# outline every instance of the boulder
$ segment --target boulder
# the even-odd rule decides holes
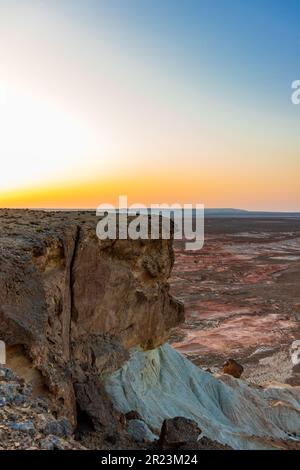
[[[164,420],[161,430],[159,441],[159,448],[164,451],[169,450],[175,450],[181,448],[181,446],[186,445],[189,443],[196,443],[201,433],[201,431],[197,424],[192,420],[182,417],[174,417],[176,418],[168,419]]]
[[[240,378],[244,370],[243,366],[233,359],[230,358],[224,363],[223,368],[223,373],[230,375],[236,378]]]
[[[68,420],[64,417],[57,419],[54,415],[47,411],[47,402],[43,403],[42,399],[38,399],[32,395],[31,389],[26,384],[26,383],[10,370],[0,365],[0,417],[1,427],[0,431],[1,447],[3,450],[26,449],[36,450],[37,449],[82,449],[83,447],[77,442],[75,442],[72,436],[72,428]]]
[[[140,414],[135,410],[132,410],[128,412],[125,415],[125,417],[128,421],[136,419],[134,420],[142,420],[142,418]]]

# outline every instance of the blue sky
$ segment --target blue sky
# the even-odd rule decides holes
[[[180,75],[186,73],[190,80],[195,79],[204,71],[218,72],[227,83],[238,84],[242,87],[245,83],[251,91],[259,86],[257,91],[283,87],[290,84],[291,77],[297,76],[299,69],[298,53],[300,45],[300,3],[295,0],[254,0],[247,2],[240,0],[192,0],[178,1],[162,0],[158,1],[140,0],[79,1],[65,2],[67,6],[76,4],[80,15],[85,15],[92,28],[105,28],[112,37],[116,37],[132,50],[150,55],[150,59],[166,61],[165,66],[178,67]]]
[[[300,45],[300,1],[254,0],[250,2],[239,0],[29,0],[0,0],[0,52],[2,59],[0,90],[10,98],[5,100],[10,114],[27,117],[15,124],[13,119],[7,134],[24,133],[24,120],[26,125],[26,145],[20,140],[12,150],[9,143],[0,143],[0,153],[7,157],[7,170],[1,181],[7,188],[22,189],[25,181],[31,187],[53,185],[80,180],[90,187],[108,183],[130,193],[133,187],[147,189],[132,192],[132,197],[149,204],[151,197],[166,198],[166,193],[157,191],[157,186],[167,188],[170,200],[200,201],[209,206],[231,206],[254,209],[300,210],[300,192],[298,183],[300,143],[299,138],[300,106],[291,105],[291,83],[300,77],[299,55]],[[40,129],[41,139],[35,139],[37,125]],[[101,197],[94,194],[88,200],[93,201]],[[3,108],[3,121],[8,125]]]

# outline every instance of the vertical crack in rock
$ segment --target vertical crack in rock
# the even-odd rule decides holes
[[[67,242],[64,243],[65,251],[66,262],[65,273],[65,287],[63,297],[62,327],[63,349],[63,353],[65,361],[70,361],[71,319],[72,315],[73,299],[73,266],[75,258],[79,240],[80,234],[80,228],[77,224],[71,236],[67,237]]]

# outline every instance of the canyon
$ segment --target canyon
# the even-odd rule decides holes
[[[287,351],[290,342],[299,332],[297,306],[300,302],[298,279],[298,240],[294,229],[281,227],[270,235],[265,227],[261,230],[239,226],[238,236],[228,220],[229,228],[208,221],[207,243],[199,253],[184,253],[180,242],[171,240],[99,240],[96,235],[97,217],[88,211],[58,212],[2,209],[0,213],[0,339],[6,343],[7,367],[32,387],[32,397],[43,397],[54,420],[67,419],[73,431],[71,438],[86,448],[109,449],[143,448],[158,441],[164,420],[180,416],[194,421],[200,427],[199,446],[206,439],[215,446],[246,449],[263,448],[298,448],[300,437],[300,390],[296,371],[284,369],[273,376],[279,383],[265,384],[265,379],[271,379],[272,364],[263,369],[262,359],[272,360]],[[221,372],[222,361],[230,356],[240,360],[246,369],[240,380]],[[9,403],[2,408],[2,413],[9,413]],[[278,287],[278,281],[286,288],[282,294]],[[248,360],[253,352],[257,354],[255,361]],[[184,306],[187,318],[184,324]],[[253,271],[252,260],[257,268]]]

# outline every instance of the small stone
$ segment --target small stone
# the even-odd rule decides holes
[[[63,417],[59,419],[58,422],[61,428],[63,437],[67,437],[73,434],[73,429],[69,421],[66,417]]]
[[[56,420],[51,420],[53,421],[46,422],[44,426],[42,428],[42,432],[43,430],[44,434],[60,435],[63,433],[59,424]]]
[[[5,397],[1,396],[0,397],[0,407],[2,407],[6,405],[7,403],[7,401]]]
[[[5,399],[7,403],[12,403],[17,393],[17,391],[16,387],[14,383],[10,383],[2,382],[0,384],[0,397],[6,398]]]
[[[23,395],[25,395],[27,397],[31,395],[32,393],[32,384],[28,383],[27,383],[23,385],[23,389],[22,391]]]
[[[41,449],[46,450],[54,450],[55,446],[53,442],[47,438],[45,439],[44,439],[40,441],[40,445]]]
[[[66,437],[72,434],[72,429],[71,425],[67,419],[65,418],[61,418],[58,420],[52,420],[47,422],[47,421],[43,422],[41,426],[40,427],[41,431],[45,434],[54,435],[62,437]]]
[[[10,369],[2,366],[0,376],[4,378],[7,381],[17,381],[18,379],[14,372]]]
[[[244,370],[243,366],[233,359],[229,359],[224,363],[223,368],[223,373],[230,375],[236,378],[240,378]]]
[[[26,401],[26,397],[23,395],[19,393],[17,393],[14,399],[14,405],[15,403],[18,407],[19,406],[23,405]]]
[[[57,436],[49,435],[44,439],[40,441],[40,445],[41,449],[46,450],[63,450],[66,448],[65,447],[61,441]]]
[[[143,420],[140,414],[135,410],[132,410],[128,412],[125,415],[125,416],[128,421],[131,420],[135,419],[137,420],[141,420],[141,421]]]
[[[152,432],[146,424],[145,422],[137,419],[134,419],[130,420],[127,428],[128,434],[137,442],[152,442],[156,440],[157,440],[157,436],[153,433]]]
[[[35,433],[35,428],[34,423],[30,420],[26,420],[28,421],[18,423],[14,422],[10,422],[8,423],[9,427],[13,430],[18,431],[32,435]]]

